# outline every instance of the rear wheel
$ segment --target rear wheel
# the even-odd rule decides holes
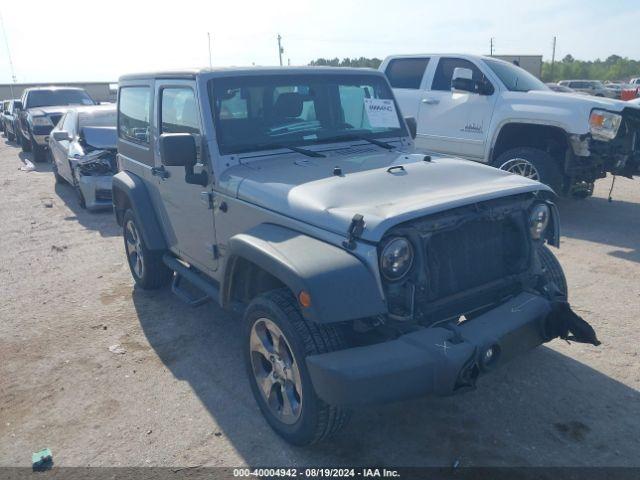
[[[339,331],[334,327],[317,324],[304,320],[295,298],[287,288],[269,292],[255,298],[247,308],[244,319],[245,324],[244,345],[246,366],[252,390],[260,409],[271,427],[288,442],[297,445],[307,445],[315,443],[335,433],[345,426],[351,413],[343,408],[327,404],[316,395],[305,362],[307,356],[341,349],[346,346]]]
[[[123,219],[123,233],[125,250],[129,266],[133,277],[137,285],[144,289],[152,290],[160,288],[168,284],[171,279],[173,272],[166,266],[162,260],[162,256],[163,252],[149,250],[142,236],[138,227],[138,222],[133,211],[130,209],[125,212]]]
[[[14,141],[15,139],[15,134],[7,130],[6,131],[6,136],[9,142],[10,141]]]
[[[550,186],[556,193],[560,194],[562,190],[562,185],[563,181],[562,174],[557,162],[546,152],[539,149],[527,147],[519,147],[507,151],[501,154],[493,163],[494,167],[535,180]]]
[[[539,255],[543,268],[548,279],[554,282],[562,294],[568,297],[568,287],[565,275],[561,265],[555,256],[546,245],[541,245],[539,249]]]

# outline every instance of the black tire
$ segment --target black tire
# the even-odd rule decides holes
[[[568,299],[568,287],[566,278],[561,265],[555,256],[546,245],[541,245],[539,249],[539,257],[548,279],[554,282],[562,294],[564,294]]]
[[[557,161],[546,152],[539,149],[528,147],[519,147],[503,152],[492,164],[497,168],[518,173],[512,169],[517,169],[515,162],[522,160],[532,166],[537,174],[537,180],[549,186],[558,194],[562,194],[563,180],[563,176]]]
[[[7,140],[11,142],[15,140],[15,134],[12,133],[7,130],[6,133]]]
[[[45,163],[48,159],[47,152],[46,148],[38,145],[36,141],[35,141],[32,136],[31,141],[32,156],[35,163]]]
[[[168,284],[172,277],[173,273],[162,261],[163,251],[153,251],[148,249],[140,232],[139,223],[133,211],[129,208],[125,213],[123,219],[123,236],[126,258],[133,277],[137,285],[146,290],[153,290],[158,289]],[[137,252],[134,259],[128,247],[128,240],[134,241],[142,254],[138,257]],[[128,233],[128,229],[132,224],[137,238],[132,238]],[[137,263],[139,257],[141,269],[137,270]]]
[[[265,293],[255,298],[247,308],[244,317],[243,347],[247,372],[253,393],[260,409],[273,430],[288,442],[295,445],[308,445],[316,443],[339,431],[348,423],[351,413],[348,409],[327,404],[315,393],[306,365],[305,358],[310,355],[324,353],[345,348],[345,342],[339,331],[331,325],[322,325],[310,322],[304,319],[298,307],[296,299],[288,289],[284,288]],[[267,318],[280,329],[286,339],[300,374],[302,399],[299,405],[300,411],[296,423],[285,423],[276,416],[260,391],[252,362],[251,335],[254,325]]]
[[[22,151],[26,153],[31,151],[32,146],[30,141],[26,138],[20,132],[16,135],[18,135],[18,139],[21,146]]]

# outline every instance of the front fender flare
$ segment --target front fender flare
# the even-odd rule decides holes
[[[293,230],[272,224],[261,224],[244,233],[235,235],[228,241],[228,257],[221,287],[223,307],[230,299],[230,289],[233,272],[233,258],[242,258],[258,266],[278,279],[290,289],[296,297],[303,289],[311,295],[311,306],[301,310],[305,318],[320,323],[331,323],[373,316],[387,313],[387,306],[373,274],[362,261],[352,254],[341,248]]]

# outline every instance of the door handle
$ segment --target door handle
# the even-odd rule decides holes
[[[423,98],[422,101],[422,103],[430,105],[435,105],[439,103],[439,100],[432,98]]]
[[[159,167],[152,167],[151,170],[152,175],[157,176],[163,179],[169,178],[170,174],[163,165]]]

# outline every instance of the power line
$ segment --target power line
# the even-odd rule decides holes
[[[16,83],[16,77],[12,60],[7,36],[3,18],[1,11],[0,14],[0,26],[2,27],[3,35],[7,52],[10,68],[13,83]],[[11,86],[11,93],[13,98],[13,90]]]

